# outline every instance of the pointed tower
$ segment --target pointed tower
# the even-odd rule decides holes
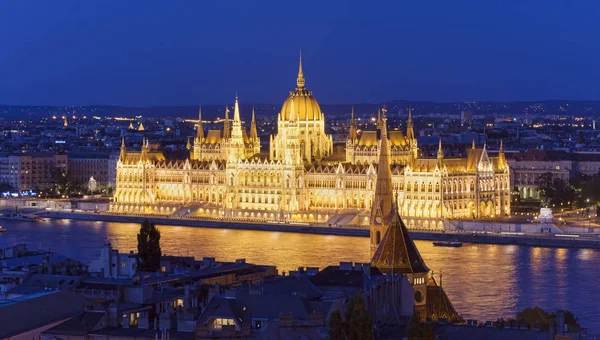
[[[381,129],[382,127],[383,122],[381,116],[381,110],[379,107],[378,111],[378,115],[377,119],[376,126],[377,129]]]
[[[120,150],[119,160],[122,162],[125,160],[126,156],[126,149],[125,142],[125,138],[123,135],[121,143]]]
[[[372,256],[379,245],[384,234],[392,218],[392,209],[394,202],[392,183],[392,175],[390,167],[390,151],[385,119],[384,117],[381,132],[381,147],[377,169],[377,178],[374,197],[372,203],[370,218],[370,247]]]
[[[256,125],[255,114],[254,106],[253,105],[252,112],[252,117],[250,131],[250,140],[254,142],[256,142],[258,139],[257,129]]]
[[[133,125],[131,120],[128,128],[130,130],[135,130],[134,126]]]
[[[503,146],[503,141],[501,138],[500,143],[498,155],[498,165],[499,169],[504,170],[506,167],[506,159]]]
[[[437,165],[439,170],[441,171],[443,166],[443,162],[444,154],[442,146],[442,140],[440,136],[439,142],[437,154]]]
[[[357,134],[357,130],[355,121],[355,117],[354,106],[352,108],[351,115],[351,119],[349,131],[349,138],[353,143],[358,138]]]
[[[243,137],[242,132],[240,115],[239,102],[237,92],[236,95],[234,107],[234,116],[231,133],[231,137],[235,142],[239,142],[243,143]]]
[[[472,141],[472,145],[471,149],[475,150],[473,149],[477,148],[475,146],[475,141],[473,137]]]
[[[138,128],[138,131],[145,131],[145,129],[143,125],[143,122],[140,122],[140,124]]]
[[[225,111],[224,125],[223,132],[223,137],[224,139],[228,139],[231,137],[231,133],[229,117],[229,110],[228,106],[226,106]]]
[[[190,137],[187,138],[186,148],[187,150],[191,150],[192,146],[191,147]]]
[[[68,127],[68,123],[66,115],[64,116],[63,117],[63,127]]]
[[[140,161],[145,161],[147,157],[147,142],[145,137],[143,137],[142,142],[141,148],[141,152]]]
[[[199,110],[198,123],[197,125],[196,138],[199,143],[201,143],[204,139],[204,134],[202,120],[202,110],[200,105]]]
[[[409,107],[407,123],[407,128],[406,137],[407,141],[411,146],[414,142],[415,138],[413,123],[412,114],[412,109],[413,108]]]
[[[305,80],[303,72],[302,61],[302,50],[300,50],[299,66],[297,80],[297,85],[298,89],[301,89],[305,87]]]

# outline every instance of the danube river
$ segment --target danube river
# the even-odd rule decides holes
[[[573,311],[583,326],[600,332],[600,303],[596,297],[600,286],[600,252],[596,250],[535,248],[531,247],[467,244],[460,248],[446,248],[434,247],[430,241],[415,241],[424,260],[439,281],[439,274],[443,272],[443,285],[458,312],[468,319],[495,320],[500,317],[514,317],[516,312],[528,307],[539,306],[548,311],[567,309]],[[209,256],[221,261],[231,261],[244,257],[250,263],[276,265],[283,272],[303,266],[323,267],[344,261],[369,262],[368,239],[356,237],[313,235],[289,233],[160,226],[162,254],[202,257]],[[48,248],[88,264],[97,257],[101,246],[108,241],[123,253],[136,249],[136,236],[139,229],[139,224],[77,221],[71,220],[49,220],[37,223],[8,220],[0,220],[8,232],[0,234],[0,246],[27,243],[33,249]]]

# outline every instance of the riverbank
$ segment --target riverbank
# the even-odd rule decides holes
[[[192,227],[226,229],[251,230],[277,232],[286,232],[312,234],[345,236],[364,237],[369,237],[369,229],[361,227],[338,227],[318,226],[307,224],[281,223],[259,223],[201,219],[177,218],[149,216],[137,216],[71,212],[56,212],[44,211],[36,216],[55,219],[68,219],[92,221],[120,222],[129,223],[140,223],[147,220],[159,225],[185,226]],[[556,236],[556,234],[522,233],[516,233],[452,232],[429,231],[423,230],[410,230],[411,237],[416,240],[427,240],[432,241],[456,239],[464,243],[533,246],[532,247],[567,248],[593,249],[600,250],[600,238],[592,236],[583,238],[578,235],[564,236]]]

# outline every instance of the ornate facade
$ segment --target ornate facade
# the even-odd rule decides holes
[[[415,225],[439,228],[444,218],[479,218],[501,216],[510,213],[509,169],[501,149],[497,157],[489,157],[485,146],[481,148],[472,147],[463,158],[444,158],[441,142],[437,158],[422,158],[412,126],[412,113],[409,114],[407,131],[387,130],[385,118],[379,115],[378,128],[372,131],[359,131],[356,126],[353,113],[345,155],[333,155],[333,136],[326,134],[325,117],[311,91],[306,89],[301,57],[296,89],[290,93],[277,117],[277,134],[270,136],[269,152],[262,153],[253,113],[249,133],[242,126],[237,95],[232,122],[226,109],[223,129],[204,131],[200,112],[197,132],[192,145],[188,142],[189,158],[182,160],[167,160],[161,152],[151,150],[146,141],[140,151],[127,151],[123,143],[117,169],[117,186],[112,209],[116,211],[148,213],[170,213],[182,205],[189,207],[199,206],[198,213],[218,217],[266,220],[358,224],[368,224],[368,210],[372,205],[381,149],[389,149],[389,163],[383,166],[390,168],[393,191],[398,201],[400,213],[411,226]],[[339,218],[344,214],[348,214],[348,218]]]

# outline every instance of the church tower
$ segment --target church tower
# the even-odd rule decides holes
[[[390,167],[390,151],[389,142],[387,136],[386,118],[384,117],[382,120],[380,152],[377,168],[377,179],[374,198],[373,197],[370,219],[370,254],[372,256],[379,245],[392,218],[392,208],[395,203],[394,201],[392,185],[392,175]]]

